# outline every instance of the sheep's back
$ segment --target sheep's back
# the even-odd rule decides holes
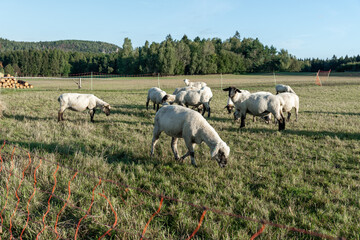
[[[188,130],[195,119],[197,119],[200,114],[195,111],[179,106],[173,105],[175,106],[165,106],[160,109],[157,113],[155,117],[155,123],[160,131],[164,131],[167,135],[180,138],[183,137],[183,130],[188,131]]]
[[[191,105],[192,106],[197,105],[199,104],[201,99],[200,100],[201,96],[200,93],[198,91],[190,90],[192,91],[187,91],[184,97],[184,100],[185,104]]]
[[[90,104],[96,106],[96,97],[92,94],[87,94],[69,93],[65,93],[61,95],[60,96],[58,100],[59,100],[61,107],[66,108],[68,108],[75,111],[84,111]]]

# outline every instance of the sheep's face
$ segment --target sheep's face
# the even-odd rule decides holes
[[[220,149],[216,155],[215,154],[215,159],[218,163],[221,168],[225,167],[227,164],[227,157],[226,157],[224,152],[221,150]]]
[[[231,113],[234,107],[233,105],[227,105],[223,108],[226,108],[228,112],[228,114],[232,114]]]
[[[235,87],[229,87],[222,90],[224,91],[228,91],[229,93],[229,97],[232,98],[236,95],[237,91],[239,93],[241,93],[241,91]]]
[[[227,165],[227,161],[230,151],[230,149],[225,142],[220,142],[213,150],[211,154],[212,158],[216,160],[221,168],[225,167]]]
[[[102,110],[106,115],[107,116],[111,115],[110,114],[110,109],[111,109],[110,105],[105,105],[107,106],[103,106]]]
[[[234,120],[237,121],[241,116],[240,115],[240,111],[238,110],[237,109],[234,113]]]
[[[167,94],[162,98],[161,104],[163,104],[168,101],[169,97]]]

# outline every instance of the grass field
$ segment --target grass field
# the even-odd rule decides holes
[[[12,163],[11,156],[14,147],[7,143],[1,152],[4,162],[0,177],[0,209],[3,218],[1,238],[10,239],[10,222],[13,236],[18,240],[27,221],[27,203],[34,190],[34,172],[36,171],[36,192],[29,204],[30,220],[21,237],[34,240],[43,227],[43,217],[47,210],[48,200],[53,189],[56,163],[62,164],[55,176],[57,183],[45,221],[48,226],[38,239],[56,239],[54,228],[57,216],[68,197],[68,187],[70,182],[71,192],[68,203],[58,216],[57,230],[61,239],[74,239],[77,225],[92,203],[92,193],[95,186],[93,202],[89,217],[82,220],[77,235],[78,239],[97,239],[109,230],[117,219],[116,229],[103,239],[139,239],[146,224],[159,207],[161,194],[174,199],[165,198],[160,211],[151,221],[144,235],[145,239],[186,239],[193,233],[204,210],[200,206],[210,207],[194,239],[250,239],[260,228],[262,224],[224,213],[271,222],[336,237],[340,236],[349,239],[360,239],[360,77],[334,75],[321,87],[314,84],[315,74],[276,75],[268,75],[224,75],[221,82],[219,75],[187,77],[194,81],[206,81],[213,91],[212,116],[208,120],[231,149],[228,165],[222,169],[210,157],[209,148],[204,144],[197,146],[194,153],[199,168],[194,168],[188,159],[183,163],[175,162],[170,146],[171,138],[162,133],[153,158],[149,157],[155,111],[145,109],[147,90],[151,87],[160,85],[166,92],[172,92],[175,87],[183,86],[183,76],[162,78],[139,78],[94,80],[93,91],[89,90],[90,81],[83,81],[84,90],[77,90],[75,83],[70,80],[33,80],[34,90],[1,90],[0,99],[7,106],[0,121],[0,141],[6,140],[30,152],[33,160],[27,168],[29,159],[26,152],[16,147]],[[285,132],[279,132],[274,124],[266,124],[260,120],[252,123],[252,117],[247,116],[246,128],[241,129],[224,110],[228,95],[219,88],[232,85],[251,91],[274,91],[275,79],[277,83],[289,84],[300,97],[299,122],[287,122]],[[109,117],[99,111],[95,115],[95,123],[91,123],[89,114],[68,111],[64,113],[65,122],[57,123],[58,97],[63,92],[93,93],[113,106]],[[321,238],[268,225],[258,239],[319,239]],[[183,141],[179,141],[179,153],[186,152]],[[74,169],[79,171],[73,181]],[[103,180],[99,186],[99,177]]]

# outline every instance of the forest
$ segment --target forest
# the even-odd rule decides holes
[[[235,35],[223,41],[219,38],[203,39],[196,37],[193,41],[184,35],[181,40],[175,40],[169,35],[160,43],[146,41],[144,46],[133,48],[131,39],[125,38],[122,47],[111,44],[100,42],[69,40],[50,42],[42,42],[32,43],[11,41],[0,38],[0,72],[7,74],[21,76],[67,76],[87,72],[96,72],[108,74],[152,74],[159,73],[163,75],[233,74],[250,73],[275,72],[315,72],[319,70],[346,71],[360,71],[360,55],[351,57],[346,56],[338,58],[334,55],[331,59],[298,59],[284,49],[277,50],[274,46],[263,45],[258,38],[241,38],[237,31]]]

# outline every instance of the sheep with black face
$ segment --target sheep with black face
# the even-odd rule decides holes
[[[285,121],[282,110],[284,105],[284,101],[282,98],[267,92],[259,92],[251,94],[247,92],[243,92],[235,87],[229,87],[222,90],[228,91],[230,99],[234,102],[236,110],[234,114],[235,119],[241,118],[240,128],[245,127],[246,114],[249,113],[255,116],[265,116],[270,114],[270,113],[274,115],[275,119],[279,120],[279,131],[284,130],[285,128]]]
[[[161,108],[156,114],[154,122],[154,126],[151,150],[151,156],[153,156],[155,146],[162,131],[163,132],[172,137],[171,147],[176,160],[182,160],[190,155],[192,164],[196,166],[194,151],[195,144],[199,144],[205,142],[209,147],[211,151],[211,157],[217,161],[220,167],[225,167],[230,153],[230,149],[227,145],[219,136],[215,130],[206,120],[201,114],[193,110],[177,105],[169,105]],[[180,158],[177,148],[177,144],[178,138],[183,138],[185,142],[188,152]]]

